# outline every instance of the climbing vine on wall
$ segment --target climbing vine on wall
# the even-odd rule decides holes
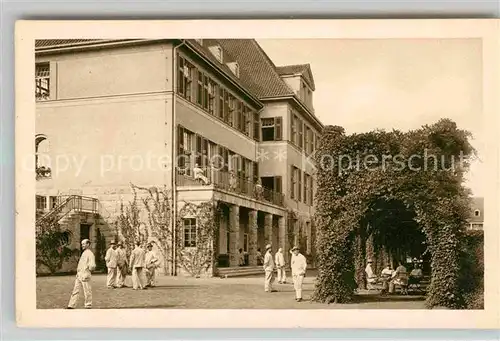
[[[442,119],[436,123],[405,133],[396,130],[388,132],[378,130],[367,133],[347,135],[342,127],[327,126],[315,156],[317,166],[317,182],[315,223],[317,228],[316,250],[319,273],[313,299],[324,302],[347,302],[352,299],[357,281],[361,283],[366,259],[366,250],[363,246],[370,234],[376,235],[384,224],[369,227],[371,222],[380,220],[393,223],[397,228],[384,231],[379,239],[387,246],[398,249],[397,256],[402,252],[396,246],[412,242],[405,239],[412,229],[418,229],[424,236],[431,259],[432,274],[426,302],[429,307],[442,306],[453,308],[464,308],[459,279],[462,270],[459,264],[461,238],[469,211],[469,191],[462,186],[464,176],[475,153],[469,142],[470,133],[459,129],[452,120]],[[409,221],[402,223],[397,213],[408,210]],[[373,249],[380,248],[374,244]]]
[[[143,244],[150,241],[154,241],[163,258],[164,273],[168,273],[168,265],[179,267],[192,276],[197,277],[211,269],[215,260],[214,242],[216,242],[217,222],[219,207],[216,201],[212,200],[200,203],[183,202],[177,216],[175,225],[172,229],[172,210],[171,191],[164,187],[142,187],[131,184],[133,199],[127,204],[122,204],[119,217],[116,222],[117,230],[126,243],[128,252],[133,249],[135,242],[139,241]],[[185,227],[184,218],[196,218],[196,234],[194,247],[185,244]]]

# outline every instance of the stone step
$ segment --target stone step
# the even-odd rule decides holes
[[[257,275],[264,274],[264,269],[260,266],[255,266],[253,267],[234,267],[222,268],[218,268],[218,272],[219,276],[224,277],[236,277],[240,276]]]

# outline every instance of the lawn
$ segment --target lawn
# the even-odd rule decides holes
[[[314,278],[310,277],[306,278],[304,282],[302,302],[295,302],[293,284],[274,284],[278,292],[268,293],[264,292],[264,279],[256,277],[220,279],[216,278],[198,279],[192,278],[157,276],[157,287],[135,291],[130,288],[112,289],[106,289],[106,275],[94,275],[92,278],[93,308],[128,308],[207,309],[336,309],[424,309],[423,297],[413,296],[398,296],[382,297],[373,293],[358,295],[355,302],[350,304],[332,304],[328,305],[309,301],[314,288]],[[74,284],[74,276],[37,277],[37,309],[54,309],[66,307]],[[83,308],[83,292],[80,298],[77,308]],[[127,285],[131,285],[131,279],[127,278]]]

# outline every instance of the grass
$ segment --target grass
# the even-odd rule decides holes
[[[415,296],[398,296],[382,297],[373,293],[357,295],[355,303],[347,304],[325,304],[309,301],[314,288],[314,278],[308,277],[304,280],[303,293],[303,302],[295,302],[293,285],[275,283],[274,287],[278,292],[268,293],[264,292],[264,279],[258,277],[221,279],[217,278],[203,278],[199,279],[178,277],[157,276],[157,287],[144,290],[134,290],[130,288],[106,289],[106,275],[94,275],[92,279],[93,309],[136,308],[193,309],[424,309],[423,297]],[[66,307],[74,284],[74,276],[37,277],[37,309],[57,309]],[[82,292],[77,308],[83,308],[83,294]],[[131,280],[128,276],[126,284],[131,286]]]

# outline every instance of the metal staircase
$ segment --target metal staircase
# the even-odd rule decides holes
[[[69,224],[79,213],[87,213],[99,215],[99,209],[100,205],[98,199],[79,195],[65,195],[57,197],[57,204],[53,209],[46,213],[36,220],[36,229],[40,228],[45,223],[52,221],[58,222],[61,224]]]

